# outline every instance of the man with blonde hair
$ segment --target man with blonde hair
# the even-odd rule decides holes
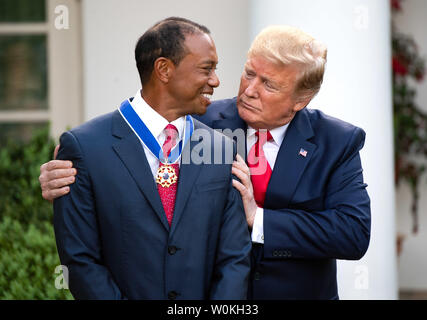
[[[368,248],[370,236],[370,201],[363,178],[359,152],[364,145],[365,133],[362,129],[327,115],[318,110],[305,108],[318,92],[322,84],[328,50],[325,46],[299,29],[287,26],[272,26],[263,30],[255,39],[248,53],[237,98],[215,101],[199,119],[214,129],[243,129],[246,133],[246,161],[238,155],[232,171],[241,181],[234,180],[233,185],[241,194],[253,242],[251,282],[248,294],[249,299],[338,299],[336,272],[336,259],[360,260]],[[51,169],[63,164],[53,161],[41,167],[40,179],[45,198],[50,199],[66,192],[60,171]],[[53,178],[56,171],[59,177]]]

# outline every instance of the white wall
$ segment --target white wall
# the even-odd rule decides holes
[[[215,91],[213,99],[229,98],[237,95],[239,80],[245,60],[248,46],[248,12],[246,0],[218,0],[213,2],[206,0],[163,0],[159,1],[145,0],[83,0],[82,7],[83,22],[84,100],[85,120],[113,110],[126,98],[134,95],[140,86],[138,74],[134,60],[134,47],[139,37],[150,27],[161,19],[171,16],[181,16],[206,25],[210,30],[217,47],[219,62],[217,73],[222,84]]]
[[[338,274],[339,294],[342,299],[397,299],[395,243],[395,218],[393,174],[392,112],[391,93],[391,57],[389,19],[389,0],[297,0],[252,0],[252,17],[251,36],[253,37],[265,26],[271,24],[287,24],[299,27],[328,45],[328,63],[323,86],[318,96],[310,105],[363,128],[367,134],[365,146],[361,153],[364,176],[371,199],[372,219],[371,243],[367,253],[361,261],[338,261]]]
[[[419,190],[420,194],[419,209],[419,229],[418,234],[412,234],[411,230],[412,226],[412,222],[410,210],[411,202],[411,195],[409,187],[403,183],[399,186],[396,196],[397,220],[397,231],[407,236],[403,244],[403,249],[398,261],[399,273],[399,285],[402,290],[427,290],[427,253],[426,249],[427,239],[427,174],[424,174],[420,180],[420,186]],[[395,16],[395,20],[396,26],[402,33],[413,36],[419,47],[421,55],[427,59],[427,47],[426,26],[425,21],[427,14],[427,1],[423,0],[407,0],[402,3],[403,11]],[[416,104],[427,113],[427,79],[420,83],[412,83],[417,90]]]

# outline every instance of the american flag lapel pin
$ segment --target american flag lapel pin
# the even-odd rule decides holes
[[[306,150],[302,148],[301,148],[299,152],[299,156],[300,155],[304,157],[308,156],[307,155],[307,150]]]

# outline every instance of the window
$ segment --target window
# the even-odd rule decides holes
[[[45,0],[0,0],[0,143],[3,144],[7,138],[14,139],[29,139],[33,130],[47,124],[49,118],[48,114],[47,91],[47,30]]]
[[[4,145],[6,139],[19,140],[28,140],[35,130],[47,126],[50,122],[52,135],[56,137],[68,128],[78,124],[82,121],[81,102],[81,73],[80,0],[0,0],[0,145]],[[55,21],[59,14],[67,14],[68,28],[58,28]],[[67,11],[56,10],[59,6]]]

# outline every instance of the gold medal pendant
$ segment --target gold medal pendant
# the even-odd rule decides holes
[[[156,182],[157,183],[161,185],[163,187],[169,188],[172,184],[176,183],[178,179],[175,170],[172,166],[168,164],[164,164],[164,165],[159,167],[157,171]]]

